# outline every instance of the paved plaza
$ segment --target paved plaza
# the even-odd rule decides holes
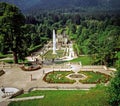
[[[10,68],[5,68],[4,71],[5,69],[5,74],[0,77],[0,86],[9,87],[14,87],[20,89],[25,89],[23,90],[27,91],[31,88],[36,87],[43,89],[41,88],[56,88],[54,87],[61,88],[67,88],[67,90],[70,86],[70,88],[79,87],[81,89],[90,89],[88,88],[93,87],[96,85],[94,84],[83,84],[79,83],[69,84],[50,84],[46,82],[43,81],[43,76],[44,78],[45,73],[47,73],[51,71],[52,71],[54,70],[50,67],[51,68],[44,68],[43,66],[43,68],[36,71],[29,71],[31,72],[21,70],[19,67],[14,67]],[[89,72],[90,68],[88,70],[87,68],[87,67],[80,68],[82,67],[79,65],[71,65],[71,68],[69,69],[61,69],[61,71],[63,70],[64,72],[64,70],[68,71],[73,70],[71,71],[77,72],[81,70],[82,69],[83,69],[87,71],[87,69]],[[98,68],[98,71],[96,68],[96,72],[97,71],[110,75],[112,71],[106,70],[104,68],[102,69],[103,68]],[[54,68],[55,71],[59,71],[59,69],[56,69]],[[92,67],[91,70],[93,70]],[[32,81],[31,79],[32,76]]]
[[[43,78],[44,77],[46,73],[53,71],[53,65],[41,68],[41,69],[34,71],[24,71],[17,65],[12,65],[12,67],[4,67],[5,74],[1,76],[0,77],[0,87],[4,86],[5,87],[11,87],[19,89],[23,89],[25,93],[32,90],[79,90],[89,90],[89,88],[94,87],[97,85],[95,84],[83,84],[78,81],[72,84],[51,84],[44,81]],[[54,71],[71,71],[71,70],[76,73],[80,71],[80,70],[87,71],[94,71],[92,70],[98,71],[102,73],[104,73],[108,75],[110,75],[114,72],[111,70],[105,68],[107,67],[103,66],[83,66],[75,64],[70,64],[69,68],[64,68],[66,67],[60,68],[56,68],[58,67],[54,65]],[[6,102],[7,98],[2,98],[3,93],[1,91],[0,93],[0,105],[4,106],[8,106],[6,105],[11,101],[7,101]],[[66,64],[61,64],[61,66],[64,66]],[[29,99],[28,97],[27,99]]]

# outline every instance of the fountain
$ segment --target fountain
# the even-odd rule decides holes
[[[70,59],[74,57],[74,51],[72,46],[74,45],[70,44],[69,47],[69,57]]]
[[[53,30],[53,54],[57,54],[56,51],[56,41],[55,30]]]

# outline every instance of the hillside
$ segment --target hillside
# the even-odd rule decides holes
[[[63,8],[61,9],[76,8],[85,9],[100,10],[116,10],[120,9],[120,4],[119,0],[68,0],[70,1],[64,0],[0,0],[0,2],[5,1],[3,2],[8,2],[14,4],[15,4],[24,12],[32,11],[36,11],[37,9],[37,11],[43,9],[41,10],[46,9],[46,10],[53,9],[59,9]]]

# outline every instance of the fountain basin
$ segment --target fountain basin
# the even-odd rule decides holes
[[[67,78],[77,80],[84,79],[88,77],[83,74],[75,73],[71,73],[73,74],[69,74],[67,77]]]
[[[74,78],[81,78],[85,77],[81,74],[72,74],[70,75],[69,76],[69,77]]]
[[[41,69],[41,65],[34,65],[30,66],[20,66],[20,68],[24,71],[35,71],[39,69]]]

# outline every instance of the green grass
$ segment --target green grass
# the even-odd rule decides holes
[[[73,83],[76,81],[72,80],[71,80],[67,78],[66,77],[66,76],[74,72],[70,71],[69,72],[67,71],[53,71],[55,72],[51,72],[47,74],[46,75],[43,79],[45,79],[43,80],[49,83]]]
[[[65,51],[61,50],[57,50],[56,53],[58,54],[52,54],[52,50],[49,50],[44,56],[44,58],[48,59],[59,58],[63,57],[63,52]]]
[[[92,57],[88,56],[81,56],[79,57],[69,61],[65,61],[55,62],[56,64],[60,64],[68,62],[74,63],[78,63],[81,62],[83,66],[84,65],[91,65],[93,62]]]
[[[96,83],[94,84],[98,83],[96,84],[101,83],[105,83],[110,80],[111,77],[108,75],[103,74],[99,72],[87,71],[80,71],[79,73],[83,74],[87,76],[87,78],[83,80],[81,80],[79,81],[86,84],[90,84],[89,83],[91,84]]]
[[[81,56],[72,60],[69,61],[75,63],[81,62],[83,66],[84,65],[88,65],[92,64],[92,58],[89,56]]]
[[[39,45],[38,45],[28,49],[29,50],[29,54],[30,53],[34,52],[42,48],[44,46],[41,44]]]
[[[14,60],[10,59],[7,60],[3,58],[13,58],[13,55],[11,54],[1,54],[0,52],[0,59],[4,59],[2,60],[0,60],[0,62],[11,63],[13,63],[13,61]]]
[[[98,89],[93,89],[89,91],[75,90],[47,90],[35,91],[31,92],[28,94],[24,94],[18,97],[38,96],[42,95],[46,96],[42,99],[36,100],[22,101],[16,102],[12,102],[7,106],[109,106],[108,101],[107,103],[108,97],[106,94],[106,93],[105,89],[107,88],[96,88]]]
[[[15,62],[12,60],[0,60],[0,62],[10,63],[11,64]]]
[[[11,54],[1,54],[0,52],[0,59],[8,58],[12,58],[14,56]]]
[[[8,56],[0,54],[0,59],[6,58]]]

